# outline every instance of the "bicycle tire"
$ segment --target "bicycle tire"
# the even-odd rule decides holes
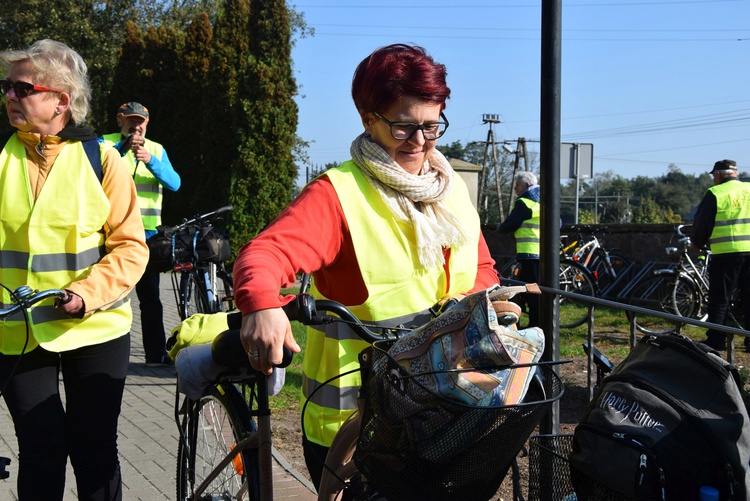
[[[182,295],[182,304],[180,310],[182,321],[196,313],[212,313],[209,307],[207,297],[197,273],[191,272],[183,276],[180,288]]]
[[[597,293],[597,289],[591,272],[584,266],[572,260],[564,260],[560,262],[559,288],[564,291],[594,297]],[[588,316],[589,303],[585,301],[562,296],[560,298],[560,328],[573,328],[582,324],[587,320]]]
[[[594,264],[591,269],[593,270],[600,291],[606,291],[624,271],[630,263],[629,260],[617,254],[609,253],[609,258],[615,277],[609,272],[604,252],[598,254]]]
[[[644,279],[635,286],[628,299],[628,304],[659,312],[674,313],[672,302],[672,293],[674,282],[674,275],[655,274]],[[664,334],[677,332],[682,328],[682,324],[672,322],[668,320],[654,316],[627,311],[627,317],[630,322],[635,322],[636,329],[645,334]]]
[[[237,387],[232,384],[217,383],[198,401],[186,400],[184,405],[187,407],[181,427],[183,440],[179,440],[177,456],[176,491],[177,499],[181,501],[193,499],[195,491],[214,468],[243,438],[256,431],[256,426],[251,418],[246,404]],[[201,495],[198,499],[239,499],[258,500],[257,482],[253,479],[258,479],[258,449],[250,449],[239,453],[235,459],[226,466]]]
[[[679,275],[672,290],[672,305],[673,311],[677,314],[688,318],[701,319],[706,315],[707,299],[702,292],[694,280],[684,275]]]

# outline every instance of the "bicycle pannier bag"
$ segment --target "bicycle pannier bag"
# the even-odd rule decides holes
[[[570,460],[571,476],[578,500],[610,499],[657,500],[698,500],[701,486],[711,486],[719,491],[721,500],[744,501],[748,499],[750,481],[748,465],[750,460],[750,419],[741,395],[738,371],[706,346],[679,335],[648,335],[643,338],[630,353],[601,384],[576,428]]]
[[[195,242],[195,251],[198,261],[204,261],[218,263],[226,262],[231,257],[231,251],[228,231],[224,229],[216,227],[204,227],[199,230]]]
[[[175,262],[179,262],[190,258],[191,239],[185,231],[177,233],[170,227],[158,226],[156,234],[149,238],[146,242],[150,252],[146,272],[154,272],[159,273],[171,270]]]

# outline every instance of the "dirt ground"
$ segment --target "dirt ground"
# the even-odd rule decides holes
[[[560,428],[560,434],[572,433],[589,400],[587,369],[587,359],[583,356],[574,358],[570,363],[560,365],[560,375],[565,385],[565,390],[559,404]],[[274,445],[299,472],[307,477],[307,471],[301,449],[300,419],[298,409],[290,409],[285,412],[277,412],[273,415],[272,420],[274,431]],[[513,501],[511,476],[509,473],[496,495],[490,501]],[[735,352],[735,367],[748,367],[750,363],[750,354],[746,353],[740,341]],[[521,454],[518,461],[525,498],[527,495],[528,483],[527,460]],[[596,346],[606,353],[606,344],[600,344]],[[616,364],[621,360],[611,358],[612,362]],[[722,356],[726,356],[726,352],[722,352]]]

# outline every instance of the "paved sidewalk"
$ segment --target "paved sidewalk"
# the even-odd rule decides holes
[[[123,482],[123,500],[154,500],[175,499],[176,452],[178,435],[174,417],[175,391],[175,372],[173,368],[157,368],[145,367],[137,296],[132,292],[131,297],[134,317],[131,336],[131,353],[122,411],[119,423],[119,448]],[[276,453],[274,476],[275,499],[287,499],[303,501],[316,499],[311,485],[300,473],[295,471],[280,454]],[[6,501],[17,500],[15,485],[17,476],[17,445],[11,418],[4,403],[0,399],[0,456],[11,458],[9,479],[0,481],[0,499]],[[164,308],[165,328],[169,331],[179,323],[169,274],[163,274],[161,281],[161,297]],[[77,499],[72,468],[68,465],[65,501]],[[40,474],[40,481],[44,481],[44,475]]]

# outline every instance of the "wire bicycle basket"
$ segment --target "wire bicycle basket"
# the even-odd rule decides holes
[[[522,401],[509,405],[478,406],[465,404],[446,398],[420,382],[419,375],[410,374],[387,352],[390,342],[376,342],[372,349],[372,365],[363,371],[363,390],[366,396],[359,439],[354,457],[355,464],[371,484],[389,500],[486,500],[496,493],[514,459],[551,405],[563,395],[563,383],[549,364],[532,364],[538,373],[534,378],[539,384],[531,384]],[[512,366],[500,372],[508,375],[523,368]]]

